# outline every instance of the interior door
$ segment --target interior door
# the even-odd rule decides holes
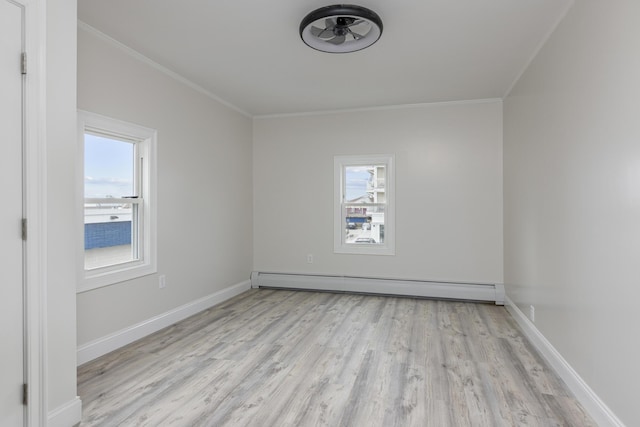
[[[23,141],[23,80],[21,64],[21,57],[23,49],[23,7],[8,0],[0,0],[0,197],[2,201],[0,205],[0,426],[12,427],[24,425],[25,409],[22,403],[22,387],[24,380],[24,343],[23,248],[22,231],[23,201],[23,163],[22,159]]]

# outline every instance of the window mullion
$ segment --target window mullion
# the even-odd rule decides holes
[[[110,204],[108,205],[117,204],[143,204],[143,199],[139,197],[127,197],[125,198],[85,198],[84,201],[85,203],[96,204]]]

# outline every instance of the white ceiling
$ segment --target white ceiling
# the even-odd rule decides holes
[[[365,50],[347,54],[332,54],[320,52],[307,47],[299,38],[298,27],[303,17],[314,9],[335,3],[330,0],[215,0],[78,0],[78,16],[80,20],[189,80],[249,115],[255,116],[435,102],[502,98],[574,0],[363,0],[353,3],[375,10],[383,20],[384,30],[380,41]]]

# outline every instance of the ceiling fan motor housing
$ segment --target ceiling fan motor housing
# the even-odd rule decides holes
[[[372,45],[380,38],[383,28],[382,21],[376,13],[366,8],[355,5],[333,5],[317,9],[309,13],[301,22],[299,32],[304,43],[316,50],[332,53],[346,53],[361,50]]]

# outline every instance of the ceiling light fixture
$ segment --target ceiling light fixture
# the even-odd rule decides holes
[[[376,13],[364,7],[353,5],[333,5],[320,8],[309,13],[301,22],[299,32],[304,43],[314,49],[331,53],[343,53],[352,52],[364,49],[372,45],[380,38],[383,28],[382,21]]]

